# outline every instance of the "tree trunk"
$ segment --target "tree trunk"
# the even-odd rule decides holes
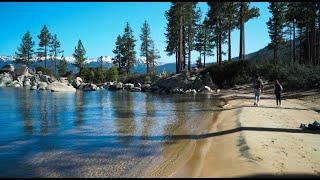
[[[46,64],[47,58],[46,60],[47,56],[47,50],[45,45],[45,51],[44,49],[45,53],[45,69],[47,67]]]
[[[216,61],[218,65],[219,63],[219,50],[218,39],[218,35],[216,38]]]
[[[222,36],[220,32],[219,34],[219,63],[221,66],[222,60],[222,46],[221,42],[222,38],[221,36]]]
[[[231,30],[232,29],[228,28],[228,61],[231,61]]]
[[[296,59],[296,45],[295,42],[296,44],[295,31],[295,23],[293,23],[293,62],[295,65]]]
[[[191,42],[190,35],[189,33],[188,38],[188,44],[189,42],[188,49],[188,70],[190,73],[191,69],[191,44],[190,40]]]
[[[244,49],[244,29],[243,14],[243,2],[241,2],[240,9],[240,41],[239,56],[239,60],[244,60],[244,52],[245,54]]]
[[[183,60],[183,48],[182,50],[183,44],[183,40],[182,42],[183,38],[183,31],[182,33],[183,27],[183,18],[184,17],[180,16],[180,21],[179,36],[179,73],[182,69],[182,64],[181,64]]]
[[[179,71],[179,60],[178,62],[179,56],[178,58],[179,54],[176,50],[175,55],[176,53],[176,73],[180,72]]]
[[[204,36],[205,34],[204,39],[204,64],[203,62],[205,68],[206,63],[205,58],[206,60],[206,53],[207,49],[206,51],[207,45],[207,30],[205,26],[205,32]]]

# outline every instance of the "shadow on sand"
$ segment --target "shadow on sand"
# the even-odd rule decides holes
[[[275,174],[257,174],[246,176],[242,176],[238,178],[319,178],[320,175],[310,174],[294,173],[296,174],[285,174],[281,175]]]

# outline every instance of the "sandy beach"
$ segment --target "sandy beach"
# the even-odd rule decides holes
[[[235,90],[225,90],[222,97],[228,101],[228,105],[220,109],[213,109],[214,112],[220,112],[210,125],[207,130],[201,133],[201,138],[189,142],[185,152],[180,159],[166,165],[166,171],[158,169],[154,171],[159,173],[156,175],[163,177],[235,177],[258,176],[309,176],[320,175],[320,133],[316,131],[302,131],[299,127],[301,123],[308,124],[320,119],[319,108],[319,91],[292,92],[284,94],[284,99],[282,102],[282,107],[276,107],[276,103],[272,94],[272,90],[271,86],[267,87],[263,94],[259,107],[253,107],[253,97],[250,86]]]

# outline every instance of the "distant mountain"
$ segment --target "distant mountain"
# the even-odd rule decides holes
[[[163,72],[164,70],[168,72],[168,73],[172,73],[175,72],[175,63],[164,63],[156,62],[156,72],[159,73]],[[132,72],[137,73],[145,73],[146,71],[145,58],[143,57],[138,57],[136,63],[132,70]],[[0,56],[0,67],[1,67],[7,64],[11,64],[18,65],[13,61],[15,61],[15,57],[14,56],[10,56],[2,55],[4,56]],[[88,58],[85,62],[87,63],[88,67],[95,68],[99,67],[100,66],[100,62],[98,61],[100,57],[90,57],[92,58]],[[72,71],[73,72],[78,72],[77,68],[73,65],[74,61],[74,57],[65,57],[65,58],[68,63],[68,70]],[[102,56],[103,66],[103,67],[108,68],[112,66],[113,65],[111,56]],[[33,59],[34,63],[32,63],[31,68],[34,68],[38,66],[44,66],[45,62],[43,57],[40,62],[35,60],[37,59]],[[47,67],[49,67],[53,69],[54,65],[54,61],[48,60],[47,61]],[[59,56],[58,59],[60,59]]]

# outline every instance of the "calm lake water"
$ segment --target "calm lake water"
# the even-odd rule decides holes
[[[48,91],[34,91],[17,88],[0,88],[0,177],[113,177],[142,176],[143,166],[156,160],[163,161],[171,157],[164,157],[164,151],[169,145],[166,136],[177,135],[190,135],[198,133],[201,125],[201,117],[214,113],[212,110],[217,101],[200,96],[188,95],[180,95],[172,96],[135,92],[120,91],[112,92],[105,90],[90,92],[77,91],[76,93],[55,93]]]

